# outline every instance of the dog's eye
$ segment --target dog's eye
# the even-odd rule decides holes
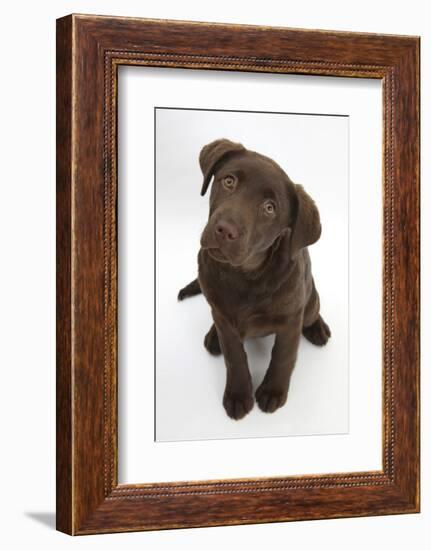
[[[273,215],[275,212],[275,207],[274,203],[270,202],[266,202],[264,205],[264,209],[267,214]]]
[[[236,184],[236,178],[232,175],[228,175],[223,178],[223,185],[226,189],[230,190],[234,189],[234,188]]]

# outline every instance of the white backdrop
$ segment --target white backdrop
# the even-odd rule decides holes
[[[0,398],[2,495],[0,506],[2,522],[2,545],[11,549],[35,545],[51,550],[70,548],[91,549],[139,548],[164,549],[217,549],[239,545],[254,549],[276,545],[294,545],[306,549],[315,547],[360,550],[366,547],[386,545],[395,550],[404,550],[414,544],[419,550],[425,548],[431,519],[431,475],[428,466],[422,470],[422,514],[412,515],[302,522],[95,536],[73,539],[54,531],[55,491],[55,89],[55,19],[73,11],[79,12],[300,27],[422,35],[422,145],[424,153],[431,150],[431,113],[428,99],[431,95],[431,36],[427,3],[420,0],[405,2],[390,0],[347,3],[343,0],[308,0],[288,4],[273,0],[267,0],[264,4],[245,1],[220,0],[216,2],[159,0],[142,3],[135,0],[58,0],[54,2],[34,3],[18,0],[3,6],[4,27],[0,39],[4,52],[13,44],[13,54],[4,56],[0,107],[2,146],[2,170],[0,212],[2,267],[0,274],[0,317],[2,340],[2,381]],[[431,332],[431,224],[429,215],[431,204],[431,166],[423,154],[422,227],[422,325],[425,336]],[[424,337],[422,344],[422,458],[425,465],[431,462],[431,371],[427,366],[431,361],[431,338]],[[21,22],[18,35],[16,21]]]
[[[191,439],[216,439],[238,437],[264,437],[290,435],[309,435],[348,432],[348,136],[348,117],[215,111],[156,109],[156,441],[177,441]],[[234,421],[225,414],[222,402],[226,374],[223,357],[213,358],[203,346],[203,339],[212,322],[209,306],[203,296],[177,304],[176,297],[179,289],[196,276],[200,235],[208,217],[208,192],[205,198],[200,197],[201,173],[197,159],[201,147],[219,137],[225,137],[277,160],[295,181],[299,181],[317,202],[323,226],[323,236],[317,244],[310,247],[315,281],[321,297],[322,315],[330,325],[333,335],[326,347],[320,349],[302,338],[297,364],[293,374],[287,404],[273,414],[265,414],[256,405],[242,421]],[[246,348],[255,391],[262,380],[269,363],[274,336],[246,341]],[[240,79],[223,79],[223,92],[233,100],[232,81],[241,95]],[[261,77],[253,80],[253,93],[246,92],[247,102],[261,92],[263,82]],[[286,96],[292,87],[286,82]],[[134,183],[133,175],[125,185]]]
[[[122,67],[119,71],[119,200],[119,471],[120,482],[226,478],[371,470],[381,469],[381,240],[374,237],[381,234],[381,90],[379,81],[276,75],[244,74]],[[323,225],[322,239],[310,248],[317,285],[322,297],[322,310],[335,335],[324,350],[302,341],[287,405],[273,415],[263,414],[257,407],[239,423],[228,418],[221,404],[225,375],[223,360],[210,357],[201,342],[211,323],[209,309],[202,297],[176,303],[177,290],[195,277],[199,236],[207,215],[207,201],[198,194],[202,179],[197,160],[200,146],[220,136],[221,131],[272,157],[283,165],[293,180],[303,183],[320,207]],[[349,115],[349,119],[339,117],[206,113],[204,118],[198,112],[157,110],[157,239],[157,343],[156,376],[157,398],[154,404],[154,312],[153,308],[154,178],[154,106],[183,107],[285,111]],[[255,386],[261,380],[270,352],[271,337],[247,343]],[[158,440],[154,443],[154,407]]]

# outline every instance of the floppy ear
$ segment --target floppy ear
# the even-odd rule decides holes
[[[295,255],[299,250],[316,242],[319,238],[321,234],[321,226],[319,212],[313,200],[305,191],[301,185],[294,185],[296,198],[296,214],[292,228],[291,242],[290,243],[291,248],[290,250],[291,256]]]
[[[203,147],[200,153],[199,160],[200,165],[204,178],[201,193],[202,197],[206,193],[213,174],[216,163],[223,157],[229,153],[243,151],[246,149],[241,144],[232,142],[226,139],[219,139],[208,144]]]

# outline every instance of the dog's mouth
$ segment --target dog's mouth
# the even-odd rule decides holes
[[[230,263],[229,260],[223,252],[218,248],[207,248],[208,253],[214,260],[225,263]]]
[[[242,251],[239,245],[242,243],[234,242],[232,247],[230,242],[224,246],[217,241],[212,225],[207,225],[204,230],[201,236],[200,243],[201,247],[206,251],[210,258],[218,262],[229,264],[235,266],[240,265],[242,257]]]

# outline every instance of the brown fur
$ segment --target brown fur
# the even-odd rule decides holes
[[[222,138],[207,145],[202,149],[199,160],[204,177],[201,195],[205,193],[212,179],[209,220],[201,236],[201,248],[198,255],[198,277],[179,292],[179,300],[203,292],[211,308],[214,323],[205,338],[204,345],[209,352],[215,355],[223,353],[227,369],[226,386],[223,401],[227,414],[233,419],[240,419],[252,409],[254,402],[250,375],[243,343],[246,338],[257,337],[275,333],[276,337],[269,366],[263,381],[256,391],[256,399],[260,408],[266,412],[273,412],[286,402],[291,374],[295,364],[301,332],[315,345],[325,345],[330,335],[330,330],[319,314],[320,304],[311,271],[311,263],[307,247],[319,239],[321,231],[319,213],[312,199],[301,186],[293,183],[279,165],[267,157],[246,149],[240,144]]]

